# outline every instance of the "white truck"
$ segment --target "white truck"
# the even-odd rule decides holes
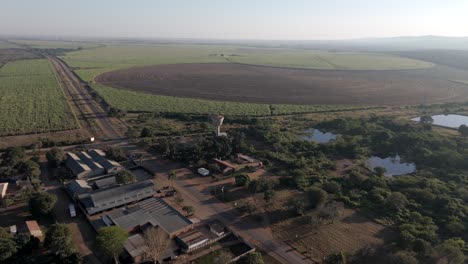
[[[75,207],[73,203],[70,203],[69,206],[69,210],[70,216],[71,218],[76,217],[76,211]]]

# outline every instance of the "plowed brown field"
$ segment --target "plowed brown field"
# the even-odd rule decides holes
[[[417,70],[391,71],[358,71],[316,70],[293,69],[245,65],[230,63],[215,63],[213,64],[180,64],[139,67],[108,72],[98,76],[94,79],[99,83],[113,87],[162,95],[210,99],[214,100],[265,103],[304,104],[353,104],[376,105],[406,105],[441,102],[460,101],[468,98],[468,86],[426,74],[422,74]]]

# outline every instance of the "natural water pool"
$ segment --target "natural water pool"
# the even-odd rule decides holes
[[[395,157],[382,158],[375,156],[370,157],[367,161],[367,165],[372,169],[378,167],[382,167],[386,169],[385,176],[397,176],[404,175],[412,173],[416,171],[416,165],[413,163],[408,163],[402,162],[400,156],[396,155]]]
[[[317,129],[310,129],[306,131],[305,130],[305,134],[301,136],[301,139],[318,143],[327,143],[336,140],[337,136],[337,135],[334,134],[329,132],[323,132]]]
[[[442,115],[434,115],[432,116],[433,120],[433,124],[436,125],[450,128],[454,128],[458,129],[461,125],[467,125],[468,127],[468,116],[459,115],[453,114],[449,114],[445,115],[441,114]],[[418,122],[420,121],[420,117],[417,117],[410,120]]]

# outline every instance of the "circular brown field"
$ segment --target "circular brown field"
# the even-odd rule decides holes
[[[228,101],[267,103],[307,104],[355,104],[378,105],[406,105],[437,102],[460,101],[468,98],[468,86],[434,77],[421,70],[389,71],[351,71],[307,70],[267,67],[225,63],[216,64],[181,64],[140,67],[118,70],[105,73],[96,77],[96,82],[113,87],[162,95],[199,98]]]

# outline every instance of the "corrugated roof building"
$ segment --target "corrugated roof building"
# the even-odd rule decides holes
[[[103,167],[108,174],[115,173],[124,169],[124,167],[117,162],[106,158],[106,154],[101,150],[97,149],[93,149],[88,151],[89,155]]]
[[[144,181],[108,189],[94,191],[90,193],[79,195],[78,198],[82,206],[89,215],[97,214],[103,211],[142,200],[147,198],[152,197],[156,194],[152,180]]]
[[[77,179],[81,179],[94,176],[94,173],[89,166],[84,163],[76,154],[69,152],[66,155],[66,159],[65,163],[68,168],[70,169],[73,174],[73,175],[77,177]]]

